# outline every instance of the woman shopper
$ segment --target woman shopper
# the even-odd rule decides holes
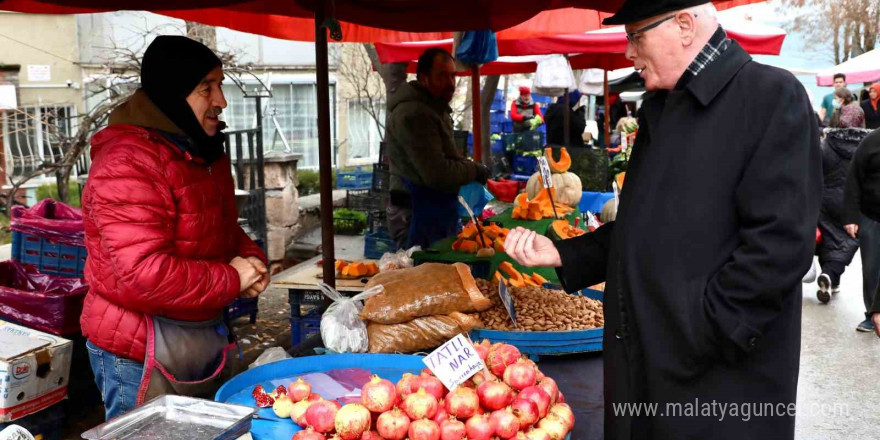
[[[880,83],[875,83],[870,86],[868,90],[868,99],[862,101],[861,106],[865,114],[866,126],[869,129],[875,129],[880,128],[880,110],[878,110],[878,103],[880,103]]]
[[[844,117],[839,118],[841,127],[827,130],[822,146],[823,194],[818,226],[822,234],[822,238],[816,250],[821,268],[821,274],[818,278],[818,287],[817,297],[821,303],[828,303],[839,291],[840,277],[853,258],[858,248],[858,241],[847,234],[842,217],[847,174],[847,169],[861,141],[868,135],[871,131],[851,126],[858,123],[858,118],[848,117],[851,112],[848,108]]]
[[[880,285],[880,130],[875,130],[862,141],[855,153],[847,175],[843,218],[846,231],[850,236],[859,240],[861,251],[863,279],[863,297],[865,305],[865,320],[858,324],[857,330],[863,332],[875,331],[880,337],[880,295],[877,290]]]
[[[857,128],[865,128],[865,113],[860,104],[854,100],[852,92],[845,88],[839,88],[834,91],[833,105],[835,109],[832,117],[830,126],[834,128],[842,128],[846,127]]]

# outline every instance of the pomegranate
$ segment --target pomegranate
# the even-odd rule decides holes
[[[288,394],[293,402],[298,402],[302,400],[307,399],[311,394],[311,386],[301,378],[298,378],[295,382],[291,383],[288,388]]]
[[[519,391],[536,384],[536,375],[535,368],[522,358],[515,363],[507,367],[503,374],[503,381],[514,389]]]
[[[272,406],[273,411],[277,417],[282,418],[286,418],[290,417],[291,411],[293,406],[293,402],[288,395],[280,395],[275,401]]]
[[[421,388],[424,388],[427,393],[433,395],[438,401],[443,398],[447,391],[445,387],[441,381],[437,378],[433,376],[428,376],[424,375],[418,378],[418,383]]]
[[[520,428],[519,420],[513,413],[510,408],[504,408],[493,412],[490,416],[490,422],[495,426],[495,435],[503,439],[509,439],[514,437]]]
[[[276,399],[283,395],[286,396],[288,393],[287,387],[283,385],[279,385],[277,388],[270,393],[268,394],[274,399]]]
[[[535,368],[536,374],[536,379],[539,381],[545,377],[546,377],[540,370],[538,366],[535,362],[530,359],[526,358],[523,358],[528,364]]]
[[[484,382],[497,379],[497,377],[491,373],[488,369],[484,369],[480,371],[475,375],[471,378],[476,386],[480,385]]]
[[[382,413],[391,410],[397,402],[397,389],[393,383],[374,374],[370,381],[362,387],[361,394],[363,406],[375,413]]]
[[[325,436],[321,434],[316,432],[310,428],[303,430],[296,433],[292,438],[292,440],[325,440]]]
[[[516,347],[506,344],[495,344],[491,348],[487,357],[487,365],[492,373],[499,377],[503,376],[505,369],[510,365],[514,364],[517,360],[521,358],[521,353]]]
[[[563,440],[569,431],[566,427],[566,422],[559,416],[555,414],[549,414],[538,422],[538,427],[546,432],[549,436],[551,440]]]
[[[550,407],[549,412],[551,414],[556,414],[565,421],[566,427],[569,432],[573,429],[575,421],[575,417],[572,410],[570,406],[564,403],[558,403]]]
[[[402,410],[413,420],[430,419],[435,416],[438,409],[438,403],[436,398],[432,395],[427,393],[424,388],[420,388],[416,393],[408,395],[403,401]]]
[[[410,373],[404,373],[400,381],[398,381],[396,385],[398,397],[402,400],[405,397],[417,391],[418,387],[413,388],[417,381],[418,377]]]
[[[307,400],[303,400],[293,404],[293,407],[291,408],[290,417],[298,426],[304,428],[309,425],[306,421],[305,416],[306,411],[313,402]]]
[[[410,419],[400,410],[396,408],[380,415],[376,423],[376,427],[379,435],[389,440],[403,440],[407,435],[410,423]]]
[[[477,410],[480,406],[479,402],[479,398],[476,390],[469,388],[459,387],[448,394],[445,400],[445,408],[447,413],[452,416],[465,420],[475,415]]]
[[[496,428],[493,426],[489,416],[485,415],[477,415],[467,420],[465,425],[466,427],[467,438],[470,440],[491,440]]]
[[[433,421],[424,419],[412,422],[409,427],[409,440],[440,440],[440,427]]]
[[[494,381],[485,382],[478,387],[477,391],[481,405],[488,410],[497,410],[505,407],[509,405],[513,398],[513,391],[505,384],[496,380]]]
[[[440,423],[440,440],[464,440],[467,436],[466,427],[464,423],[453,418],[454,419],[448,419]]]
[[[534,428],[526,433],[526,438],[529,440],[551,440],[550,436],[545,430],[538,428]]]
[[[252,391],[252,396],[255,400],[258,396],[265,394],[267,394],[263,386],[261,385],[257,385]]]
[[[375,431],[366,431],[359,440],[386,440]]]
[[[558,392],[557,403],[565,403],[565,399],[562,392],[560,391]]]
[[[544,379],[540,381],[537,385],[545,391],[550,397],[551,401],[551,405],[556,403],[558,399],[559,393],[559,389],[557,384],[555,380],[546,376]]]
[[[337,410],[341,409],[343,405],[338,401],[336,400],[330,400],[329,402],[337,407]]]
[[[491,343],[486,339],[485,339],[480,343],[474,346],[479,356],[484,362],[486,361],[491,347]]]
[[[445,403],[442,399],[438,403],[438,409],[435,415],[432,419],[434,421],[439,425],[444,421],[449,419],[449,415],[445,408]]]
[[[313,402],[317,401],[322,400],[322,398],[319,394],[313,393],[311,393],[306,400]]]
[[[362,405],[354,403],[344,406],[336,412],[334,425],[337,433],[343,440],[359,440],[363,433],[370,430],[371,424],[371,415],[369,410]]]
[[[511,404],[512,411],[519,421],[520,429],[525,430],[539,421],[539,414],[537,404],[529,399],[517,396]]]
[[[306,411],[305,418],[308,426],[310,426],[316,431],[320,433],[328,433],[334,429],[335,419],[338,407],[330,401],[320,400],[312,403]]]
[[[427,368],[423,368],[420,373],[420,376],[423,377],[433,377],[435,376],[433,372],[429,369]]]
[[[538,413],[540,418],[546,417],[550,406],[550,396],[541,388],[537,386],[533,386],[522,390],[517,397],[526,398],[536,403],[538,409]]]

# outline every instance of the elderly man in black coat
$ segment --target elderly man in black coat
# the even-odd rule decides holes
[[[504,246],[512,257],[525,266],[554,266],[568,292],[606,281],[604,359],[606,439],[792,439],[794,435],[801,329],[801,280],[811,263],[823,183],[818,128],[804,87],[788,72],[756,63],[737,43],[728,39],[716,19],[714,6],[705,0],[628,0],[606,24],[625,24],[629,42],[626,53],[652,92],[641,109],[640,126],[615,221],[583,236],[555,243],[521,227],[511,232]]]

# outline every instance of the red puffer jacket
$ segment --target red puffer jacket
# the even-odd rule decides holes
[[[158,315],[180,320],[198,321],[214,318],[238,296],[240,280],[236,270],[227,264],[236,256],[266,258],[259,248],[238,225],[230,163],[226,155],[209,166],[195,160],[186,152],[156,132],[140,126],[117,124],[102,130],[93,137],[91,153],[93,162],[83,196],[83,211],[88,257],[84,274],[90,286],[81,317],[82,332],[93,344],[116,355],[139,361],[145,360],[146,315]]]

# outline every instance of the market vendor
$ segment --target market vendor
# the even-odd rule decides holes
[[[519,89],[519,97],[511,103],[510,116],[514,123],[514,132],[518,133],[534,129],[544,123],[543,115],[539,106],[531,99],[531,88],[522,85]]]
[[[417,80],[402,85],[390,96],[388,106],[389,115],[386,136],[391,175],[390,202],[387,208],[389,231],[400,247],[418,246],[427,247],[433,242],[458,233],[459,222],[457,197],[461,186],[474,182],[484,184],[490,175],[487,167],[466,158],[456,144],[453,133],[453,123],[449,104],[455,92],[455,65],[451,54],[441,49],[426,50],[418,59]]]
[[[107,420],[126,412],[144,401],[161,394],[212,396],[221,383],[218,372],[231,364],[226,355],[231,348],[229,332],[220,316],[223,309],[238,298],[256,298],[268,285],[265,255],[238,224],[230,162],[223,149],[223,123],[217,119],[226,104],[221,87],[223,73],[220,59],[207,47],[183,36],[158,36],[142,57],[141,88],[111,114],[108,127],[95,134],[91,142],[92,167],[82,196],[87,260],[84,274],[90,286],[80,319],[97,385],[103,397]],[[203,381],[193,385],[184,381]]]
[[[629,0],[604,24],[625,25],[628,41],[626,54],[644,79],[649,93],[641,109],[640,125],[616,219],[589,234],[555,243],[523,228],[511,231],[504,246],[511,257],[525,266],[554,266],[566,290],[575,291],[605,281],[604,380],[606,409],[657,404],[662,412],[691,406],[691,412],[648,415],[622,411],[605,411],[605,439],[793,439],[801,337],[801,279],[811,265],[822,189],[819,133],[806,91],[791,73],[755,62],[718,24],[715,7],[706,0]]]

